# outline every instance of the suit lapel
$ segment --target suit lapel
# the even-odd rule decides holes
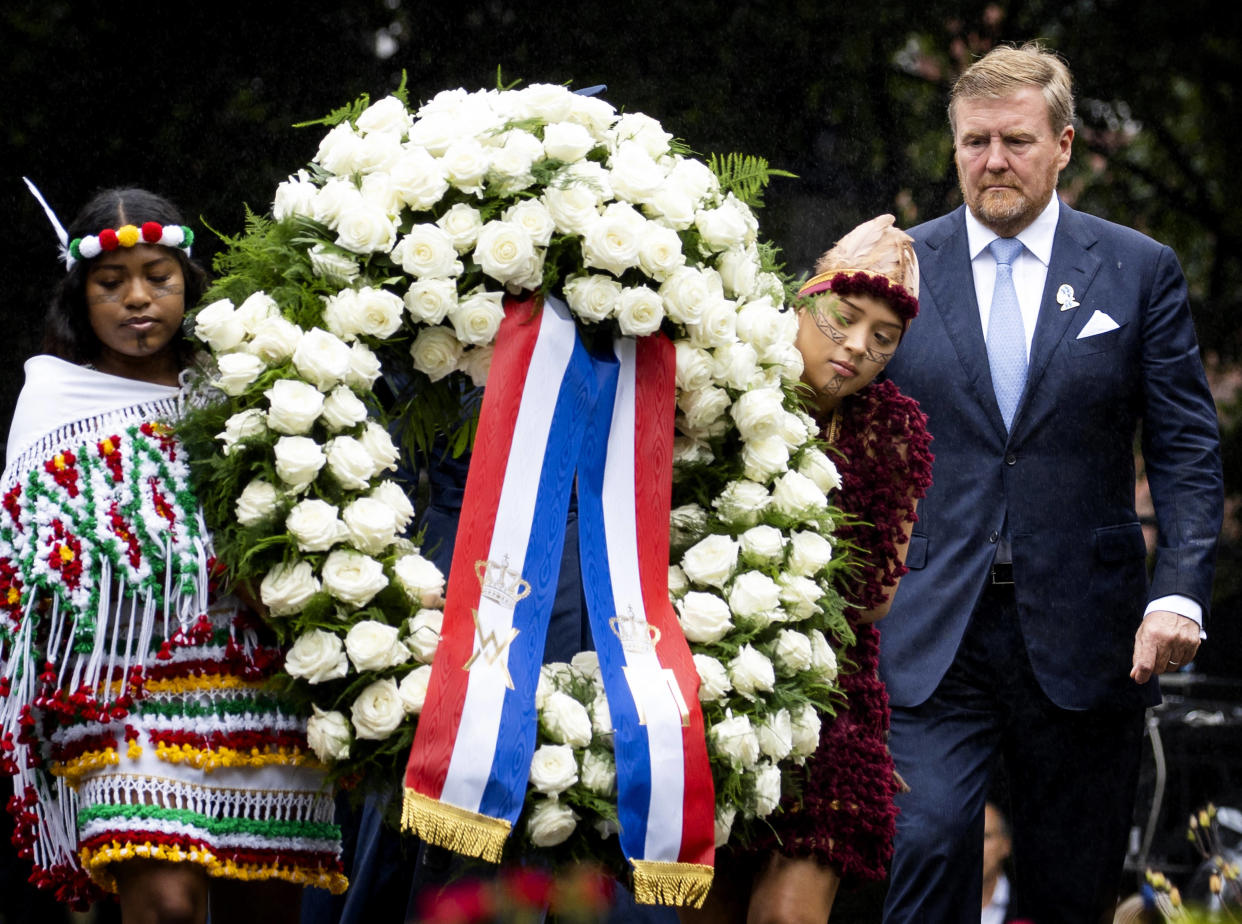
[[[1036,390],[1055,350],[1077,317],[1078,309],[1062,310],[1055,295],[1062,284],[1067,284],[1072,287],[1076,299],[1081,302],[1099,267],[1101,261],[1088,251],[1095,242],[1095,237],[1086,229],[1075,211],[1062,203],[1045,285],[1035,329],[1025,388],[1014,417],[1014,431],[1023,423],[1025,407],[1036,399]]]
[[[920,261],[922,284],[930,293],[976,398],[1003,442],[1007,434],[995,396],[976,296],[965,222],[965,206],[961,206],[942,232],[927,238],[925,243],[932,255],[930,260]]]

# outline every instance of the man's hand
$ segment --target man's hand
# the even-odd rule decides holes
[[[1200,627],[1191,619],[1169,611],[1156,610],[1146,615],[1136,634],[1132,663],[1133,667],[1130,675],[1136,683],[1144,683],[1152,676],[1174,670],[1194,659],[1200,643]]]

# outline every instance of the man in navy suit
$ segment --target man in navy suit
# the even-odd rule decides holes
[[[913,229],[922,277],[921,310],[888,368],[890,377],[926,411],[936,453],[932,488],[918,508],[903,579],[881,633],[881,670],[893,706],[891,750],[910,791],[902,797],[885,921],[978,922],[984,805],[993,771],[1001,761],[1009,782],[1015,875],[1012,915],[1042,924],[1112,921],[1133,807],[1145,709],[1160,698],[1155,676],[1189,662],[1196,654],[1208,605],[1223,503],[1216,415],[1199,356],[1183,276],[1171,250],[1127,228],[1072,210],[1054,195],[1074,138],[1071,78],[1062,60],[1035,45],[997,48],[967,70],[953,89],[949,112],[964,207]],[[1160,529],[1154,572],[1149,584],[1142,531],[1134,507],[1134,445],[1138,433]]]

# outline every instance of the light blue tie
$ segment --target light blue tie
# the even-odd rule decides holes
[[[996,396],[1006,428],[1010,429],[1013,417],[1024,386],[1027,371],[1026,338],[1012,271],[1012,262],[1023,251],[1023,244],[1015,238],[996,238],[988,246],[996,261],[996,275],[986,337],[986,343],[992,380]]]

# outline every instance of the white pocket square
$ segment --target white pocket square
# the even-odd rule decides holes
[[[1095,310],[1075,339],[1082,339],[1094,336],[1114,330],[1120,326],[1112,317],[1100,310]]]

